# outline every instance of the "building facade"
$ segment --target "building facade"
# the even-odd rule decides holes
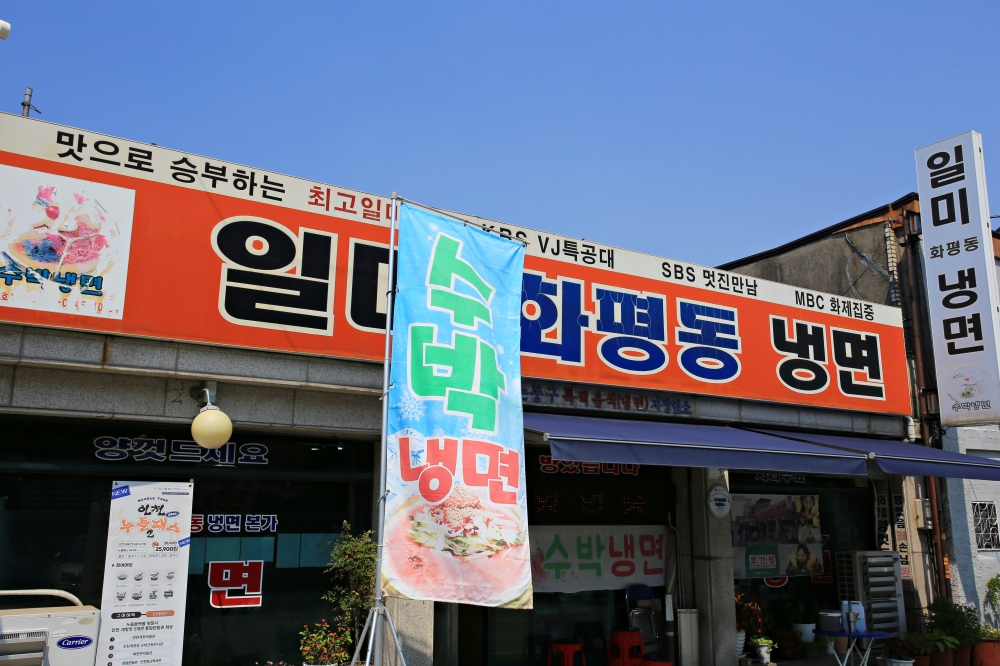
[[[1000,430],[994,425],[941,428],[933,363],[920,246],[918,194],[911,193],[887,205],[826,228],[776,248],[722,265],[727,270],[784,281],[805,288],[820,289],[902,307],[906,333],[908,362],[914,388],[914,412],[926,425],[915,429],[916,440],[949,451],[995,459],[1000,455]],[[1000,560],[997,556],[996,505],[1000,498],[1000,484],[993,481],[948,478],[940,480],[940,494],[935,503],[929,491],[930,480],[911,476],[905,480],[907,539],[914,559],[922,562],[925,576],[918,578],[908,604],[914,613],[922,611],[933,597],[946,593],[958,603],[970,603],[985,611],[986,582],[1000,573]],[[992,238],[994,257],[1000,257],[1000,239],[995,231]],[[918,371],[917,355],[921,356],[924,373]]]
[[[0,295],[0,411],[8,435],[0,443],[0,551],[5,585],[64,589],[100,606],[112,480],[195,480],[183,662],[193,665],[297,660],[298,631],[333,612],[321,596],[331,583],[324,570],[345,522],[357,533],[371,528],[380,500],[378,468],[391,199],[61,126],[0,114],[0,165],[9,212]],[[628,621],[627,585],[641,579],[663,608],[693,611],[698,664],[731,666],[737,655],[734,593],[837,606],[832,556],[836,550],[870,551],[910,544],[906,574],[916,591],[932,586],[925,533],[916,529],[910,499],[922,496],[922,481],[890,476],[853,454],[834,454],[815,443],[820,435],[899,441],[911,436],[913,405],[899,302],[876,292],[898,288],[894,259],[878,259],[871,249],[892,225],[862,224],[837,246],[847,286],[801,284],[787,274],[801,259],[760,272],[713,269],[459,214],[460,218],[529,242],[521,317],[522,397],[527,429],[525,471],[536,593],[530,612],[389,598],[410,666],[544,663],[549,643],[576,634],[599,659],[601,642]],[[262,561],[261,603],[253,608],[215,608],[205,574],[211,562]],[[231,443],[206,451],[191,442],[190,423],[203,405],[205,390],[235,424]],[[610,431],[611,453],[583,454],[561,428]],[[735,530],[729,513],[712,513],[719,497],[731,497],[755,517]],[[622,433],[637,428],[673,429],[631,450]],[[825,331],[819,339],[796,337],[800,317]],[[818,312],[810,298],[840,303],[843,313]],[[580,587],[559,591],[564,571],[576,572]],[[594,569],[604,544],[615,561]],[[863,362],[846,349],[865,349]]]

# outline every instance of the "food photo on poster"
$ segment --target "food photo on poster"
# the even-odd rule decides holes
[[[8,166],[0,165],[0,212],[4,217],[0,239],[2,267],[0,274],[0,305],[32,310],[121,319],[124,312],[135,193],[127,189]]]

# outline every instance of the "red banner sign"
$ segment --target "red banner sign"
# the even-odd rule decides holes
[[[0,114],[0,202],[8,219],[0,243],[0,317],[13,322],[175,340],[381,361],[387,285],[389,199],[72,128]],[[498,231],[527,240],[521,316],[522,371],[526,377],[896,414],[911,412],[900,310],[505,224]],[[495,223],[469,217],[470,222],[496,227]]]

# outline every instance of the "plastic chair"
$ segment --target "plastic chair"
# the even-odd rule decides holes
[[[540,633],[538,634],[527,634],[524,638],[524,647],[523,651],[525,660],[529,663],[539,663],[543,658],[547,660],[548,656],[549,647],[552,641],[550,633]]]
[[[644,644],[648,645],[653,644],[658,650],[661,632],[659,628],[651,606],[655,599],[652,589],[648,585],[639,584],[630,586],[626,590],[626,605],[629,615],[629,628],[640,630]],[[648,600],[651,604],[644,604],[640,607],[639,602]]]
[[[611,634],[608,649],[607,666],[639,666],[645,652],[640,632],[636,630],[613,630]]]
[[[583,645],[581,641],[572,639],[564,639],[562,640],[556,640],[552,642],[549,653],[548,666],[586,666],[585,656],[583,650]]]

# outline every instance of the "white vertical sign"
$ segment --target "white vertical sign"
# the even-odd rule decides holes
[[[181,666],[182,660],[193,487],[191,482],[137,482],[113,481],[101,613],[101,625],[96,666],[127,666],[134,664],[153,666]]]
[[[926,285],[942,421],[944,425],[980,424],[1000,422],[1000,366],[997,333],[1000,327],[1000,300],[996,281],[981,135],[975,131],[916,150],[916,159],[920,200]]]

